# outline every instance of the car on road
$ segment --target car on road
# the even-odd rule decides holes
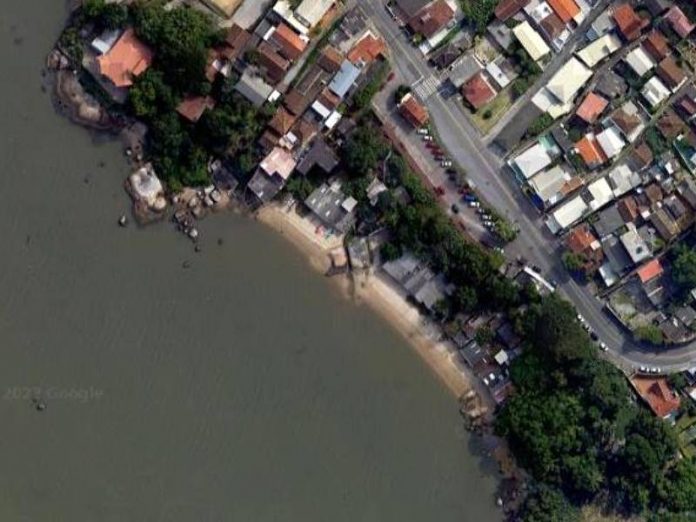
[[[460,209],[459,208],[457,204],[452,204],[451,209],[454,214],[458,214]]]
[[[450,167],[452,164],[453,163],[449,160],[444,159],[441,163],[441,166],[444,168]]]
[[[539,274],[542,272],[541,268],[536,265],[531,266],[531,268],[534,272],[535,272]]]
[[[433,137],[429,135],[423,135],[422,137],[423,141],[430,142],[434,141],[433,140]]]
[[[607,344],[602,341],[600,341],[599,344],[600,349],[605,352],[608,351],[608,347]]]
[[[473,202],[477,201],[477,197],[475,195],[471,194],[465,194],[463,197],[464,200],[468,202]]]
[[[476,201],[469,201],[468,204],[468,206],[472,208],[476,208],[480,207],[480,203]]]
[[[426,128],[419,128],[418,130],[417,128],[417,133],[421,135],[427,135],[429,134],[429,130]]]
[[[439,196],[443,196],[445,193],[445,191],[443,187],[442,186],[438,186],[436,187],[435,188],[435,193]]]

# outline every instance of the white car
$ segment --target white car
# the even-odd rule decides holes
[[[452,166],[452,162],[449,160],[444,160],[441,162],[441,166],[444,168],[450,167]]]
[[[602,351],[608,351],[608,347],[605,342],[600,341],[599,346],[600,347]]]
[[[417,133],[421,135],[429,135],[429,130],[426,128],[419,128],[418,130],[417,128]]]
[[[422,137],[423,141],[424,141],[428,142],[433,141],[433,137],[429,135],[423,135]]]
[[[468,206],[472,208],[479,208],[480,206],[480,202],[474,201],[470,201],[469,203],[468,201]]]

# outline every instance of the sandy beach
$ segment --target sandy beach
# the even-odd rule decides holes
[[[403,292],[390,281],[387,276],[372,269],[368,272],[336,276],[331,278],[334,283],[339,285],[345,296],[357,304],[369,306],[390,323],[410,344],[455,397],[461,397],[474,388],[484,399],[487,394],[481,394],[480,384],[467,367],[457,360],[454,354],[454,348],[450,343],[441,341],[439,329],[414,306],[407,301]],[[314,268],[323,274],[330,268],[329,252],[342,245],[342,238],[335,236],[326,237],[311,220],[299,216],[293,207],[280,204],[272,204],[264,207],[256,214],[259,221],[279,232],[306,256]]]

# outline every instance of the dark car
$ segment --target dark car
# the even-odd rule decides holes
[[[458,214],[459,213],[459,209],[458,205],[454,204],[452,204],[451,209],[454,214]]]

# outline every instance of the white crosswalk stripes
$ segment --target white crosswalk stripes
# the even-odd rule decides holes
[[[422,100],[426,100],[433,94],[437,91],[440,85],[440,80],[432,75],[417,82],[412,85],[412,89],[416,96]]]

